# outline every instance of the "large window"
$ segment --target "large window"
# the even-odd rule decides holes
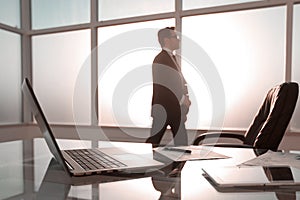
[[[50,123],[93,125],[116,126],[151,127],[150,109],[152,93],[151,67],[153,59],[160,50],[157,40],[157,30],[163,27],[178,25],[177,29],[182,31],[182,70],[188,82],[192,103],[187,123],[189,129],[202,129],[210,128],[214,120],[221,121],[225,129],[246,129],[255,115],[267,91],[275,85],[289,80],[291,70],[291,80],[300,82],[299,36],[300,32],[299,0],[290,1],[286,0],[269,1],[255,0],[205,0],[201,1],[187,0],[181,1],[173,0],[48,0],[1,0],[0,5],[0,33],[1,51],[0,58],[2,100],[0,106],[0,124],[21,123],[23,116],[26,122],[31,110],[22,107],[21,82],[24,75],[32,79],[34,88]],[[291,122],[291,130],[299,131],[300,109],[298,104]],[[219,84],[220,93],[211,87]],[[207,74],[206,69],[214,69],[213,74]],[[294,10],[286,8],[294,3]],[[291,56],[289,41],[293,43]],[[292,57],[292,71],[288,65],[291,61]],[[291,10],[294,18],[289,18]],[[293,35],[288,31],[293,29]]]
[[[191,86],[197,98],[191,101],[198,102],[199,108],[191,107],[191,111],[199,110],[193,117],[200,115],[200,126],[190,128],[200,128],[209,126],[207,117],[218,118],[222,113],[212,116],[211,114],[216,105],[210,105],[213,101],[207,92],[216,83],[206,81],[214,78],[215,74],[202,74],[209,67],[215,67],[221,78],[225,93],[225,98],[218,101],[225,101],[226,105],[224,127],[243,129],[249,126],[268,90],[275,85],[284,81],[285,59],[285,8],[281,7],[273,8],[206,15],[189,17],[183,18],[183,34],[191,39],[202,48],[213,62],[215,66],[207,65],[207,60],[201,60],[203,57],[199,51],[191,51],[195,54],[199,53],[199,66],[194,66],[200,74],[197,79],[187,76],[187,81],[192,83]],[[187,73],[193,74],[193,67],[185,63],[183,67]],[[183,55],[192,48],[183,41]]]
[[[21,89],[20,91],[21,83],[21,57],[20,52],[21,54],[20,35],[12,33],[0,29],[0,45],[1,43],[0,50],[1,54],[0,55],[0,71],[1,69],[0,78],[0,91],[1,95],[0,112],[0,124],[4,124],[19,123],[21,122]]]
[[[34,88],[48,119],[52,123],[56,123],[65,124],[74,123],[74,109],[73,102],[76,97],[77,102],[76,111],[76,122],[82,124],[90,124],[91,120],[90,114],[91,112],[91,106],[90,71],[90,67],[85,67],[90,65],[89,57],[90,51],[90,30],[82,30],[79,31],[60,33],[33,37],[33,82]],[[78,76],[80,74],[82,83],[78,88]],[[74,90],[80,91],[80,96],[74,96]]]

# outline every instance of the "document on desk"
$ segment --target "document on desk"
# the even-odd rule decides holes
[[[212,147],[196,146],[181,146],[179,147],[159,147],[155,149],[155,152],[161,154],[166,157],[174,161],[179,161],[198,160],[204,160],[217,159],[221,159],[230,158],[230,157],[214,152]]]
[[[289,166],[294,167],[300,169],[300,154],[291,153],[287,152],[274,152],[269,150],[266,153],[255,158],[247,161],[241,164],[240,166],[285,166]]]

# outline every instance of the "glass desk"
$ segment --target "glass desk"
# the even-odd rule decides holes
[[[96,175],[85,177],[68,177],[53,158],[43,138],[36,138],[34,139],[4,142],[0,143],[0,199],[110,199],[140,199],[220,199],[224,200],[241,199],[261,199],[265,200],[270,199],[300,199],[300,195],[297,188],[293,188],[293,191],[287,190],[255,190],[251,189],[242,191],[218,191],[202,174],[201,167],[231,166],[242,163],[257,156],[252,149],[222,148],[213,148],[214,151],[231,157],[226,159],[204,160],[200,160],[172,163],[157,171],[146,174],[139,173],[133,174],[118,174]],[[112,143],[99,142],[95,144],[89,141],[63,140],[58,140],[59,146],[64,149],[78,147],[104,146]],[[115,145],[142,150],[145,144],[127,143],[113,143]],[[172,173],[175,166],[182,171],[179,173]]]

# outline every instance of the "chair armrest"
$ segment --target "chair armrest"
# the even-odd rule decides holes
[[[193,143],[193,145],[197,145],[206,138],[230,138],[237,139],[243,142],[244,142],[245,137],[243,137],[245,136],[237,133],[227,132],[209,132],[207,133],[202,134],[197,137],[196,138]]]

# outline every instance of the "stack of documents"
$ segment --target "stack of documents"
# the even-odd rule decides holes
[[[300,154],[291,153],[287,152],[274,152],[269,150],[269,151],[264,154],[243,163],[240,165],[249,166],[289,166],[293,167],[298,168],[300,169]]]
[[[228,158],[230,157],[214,152],[211,147],[199,146],[181,146],[179,147],[159,147],[155,149],[155,152],[160,154],[174,161],[178,161],[197,160],[202,160],[217,159],[221,159]]]

